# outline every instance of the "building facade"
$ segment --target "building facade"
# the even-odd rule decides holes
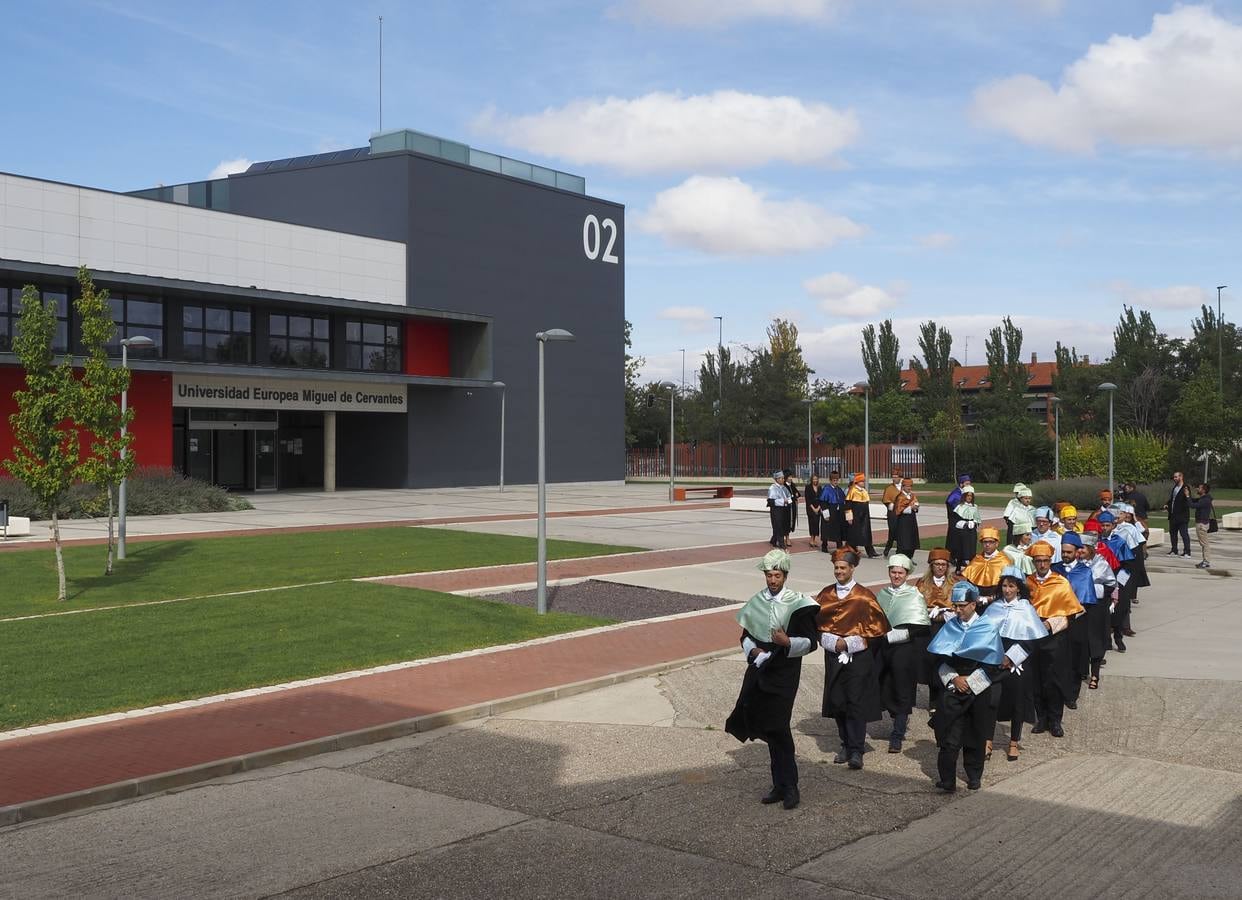
[[[110,295],[119,337],[151,337],[154,347],[130,350],[136,459],[140,465],[170,466],[236,490],[496,484],[500,468],[501,381],[507,418],[505,481],[530,483],[536,478],[537,331],[563,327],[576,339],[547,348],[548,478],[553,481],[616,481],[624,478],[624,208],[586,195],[582,179],[406,130],[374,136],[368,147],[259,164],[226,179],[121,194],[0,174],[0,461],[8,457],[12,440],[7,421],[23,377],[9,348],[24,285],[33,285],[62,312],[57,351],[71,354],[79,349],[72,301],[76,266],[85,264]]]

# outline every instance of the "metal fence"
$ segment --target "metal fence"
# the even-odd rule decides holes
[[[859,445],[837,448],[815,445],[809,468],[806,447],[740,446],[725,445],[719,454],[715,445],[700,444],[696,446],[683,443],[674,446],[675,473],[677,477],[694,478],[712,477],[727,478],[769,477],[776,469],[790,469],[803,481],[813,472],[824,478],[834,469],[843,473],[864,471],[864,447]],[[887,478],[895,468],[910,477],[923,478],[924,466],[921,448],[916,445],[877,444],[870,447],[870,471],[873,478]],[[668,477],[668,453],[667,448],[631,448],[627,450],[626,477]]]

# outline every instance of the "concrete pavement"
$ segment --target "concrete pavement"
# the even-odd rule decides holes
[[[863,772],[831,765],[835,728],[817,715],[822,660],[809,657],[794,714],[804,804],[791,814],[756,802],[768,782],[766,749],[738,743],[719,730],[735,698],[743,664],[734,654],[436,731],[294,762],[136,801],[0,830],[0,896],[33,897],[297,896],[302,897],[769,897],[1168,897],[1237,897],[1242,841],[1242,691],[1242,658],[1235,650],[1242,612],[1234,581],[1172,560],[1154,560],[1154,587],[1143,592],[1129,654],[1110,654],[1101,691],[1085,692],[1062,740],[1029,734],[1017,763],[996,755],[986,770],[984,791],[944,797],[930,789],[935,750],[924,719],[915,715],[903,754],[882,752],[888,722],[876,723]],[[729,563],[719,589],[735,599],[761,583],[752,563]],[[1221,561],[1242,557],[1242,540],[1226,535],[1217,546]],[[797,556],[793,578],[818,578],[807,569],[821,554]]]

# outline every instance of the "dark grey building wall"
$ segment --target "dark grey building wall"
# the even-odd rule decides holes
[[[403,414],[337,412],[337,486],[343,488],[376,488],[397,486],[404,483],[408,459],[406,450],[407,416]]]
[[[535,332],[560,327],[575,333],[576,342],[546,345],[548,446],[547,471],[550,482],[616,480],[624,478],[624,210],[622,206],[414,154],[398,154],[359,161],[229,179],[233,212],[406,242],[409,305],[493,316],[494,377],[507,383],[506,482],[527,484],[536,480],[537,352]],[[412,388],[406,420],[408,443],[404,484],[411,487],[495,483],[497,475],[500,398],[495,391]],[[584,220],[590,215],[616,222],[615,264],[588,258],[583,247]],[[377,447],[385,471],[394,460],[390,450]],[[601,257],[611,235],[601,234]]]

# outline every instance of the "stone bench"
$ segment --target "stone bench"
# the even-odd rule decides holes
[[[1162,547],[1166,542],[1166,534],[1165,529],[1157,527],[1149,527],[1147,538],[1147,548]]]
[[[31,521],[28,517],[10,516],[8,518],[7,537],[24,536],[29,536],[31,532]],[[0,529],[0,534],[7,533],[2,529]]]
[[[1230,530],[1242,530],[1242,512],[1231,512],[1222,516],[1220,524],[1223,529]]]

